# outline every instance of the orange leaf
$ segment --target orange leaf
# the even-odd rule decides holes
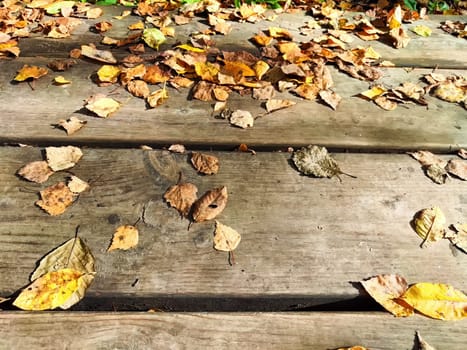
[[[47,74],[49,72],[46,68],[35,66],[24,65],[15,77],[14,80],[19,82],[24,81],[28,79],[37,79]]]
[[[227,203],[228,195],[227,188],[224,186],[208,191],[193,204],[193,220],[196,222],[200,222],[214,219],[215,217],[223,211]]]

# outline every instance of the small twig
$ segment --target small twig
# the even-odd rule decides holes
[[[230,266],[233,266],[235,263],[235,258],[234,253],[232,250],[227,253],[229,253],[228,256],[228,262]]]

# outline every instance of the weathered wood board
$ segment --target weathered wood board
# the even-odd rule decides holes
[[[334,349],[356,345],[361,345],[374,350],[412,350],[416,347],[415,332],[419,331],[425,341],[437,349],[461,350],[465,349],[465,322],[446,323],[416,316],[403,319],[380,313],[236,313],[109,313],[82,313],[78,312],[40,313],[0,312],[0,348],[5,349],[27,348],[84,350],[92,349],[190,349]]]
[[[189,146],[231,149],[241,143],[246,143],[251,147],[275,149],[291,146],[300,146],[312,143],[325,145],[331,148],[372,150],[411,150],[423,148],[444,151],[467,146],[467,111],[460,105],[442,101],[428,95],[428,107],[412,104],[400,106],[395,111],[384,111],[373,103],[356,96],[369,88],[369,83],[357,80],[332,69],[336,92],[344,99],[335,111],[319,102],[302,100],[289,93],[277,94],[277,98],[288,98],[298,103],[294,106],[265,115],[264,102],[254,100],[249,96],[241,97],[234,93],[228,103],[229,108],[248,110],[255,116],[260,116],[253,127],[247,130],[231,126],[227,120],[212,116],[212,103],[188,99],[189,91],[169,89],[169,98],[164,105],[149,110],[143,100],[133,97],[121,87],[115,86],[100,88],[92,82],[91,77],[101,65],[82,61],[65,73],[53,73],[37,81],[33,91],[27,83],[15,84],[11,82],[16,71],[26,64],[46,65],[49,59],[31,58],[22,58],[9,62],[0,62],[0,96],[5,102],[2,107],[0,137],[0,142],[35,144],[70,143],[105,146],[110,144],[138,146],[144,144],[167,146],[173,143],[182,143]],[[108,93],[123,104],[120,110],[105,120],[92,115],[83,108],[84,100],[99,92]],[[428,74],[432,70],[418,69],[408,72],[400,68],[387,68],[381,83],[393,88],[406,81],[417,83],[424,74]],[[64,130],[54,128],[60,119],[66,119],[73,115],[88,122],[85,128],[71,136],[67,136]],[[68,86],[56,86],[51,83],[53,78],[60,74],[71,80],[72,84]],[[445,74],[467,74],[466,71],[447,70],[438,72]]]
[[[91,191],[82,194],[75,204],[60,216],[53,218],[34,205],[40,190],[66,177],[67,173],[57,173],[45,184],[39,185],[20,180],[14,173],[26,162],[42,159],[40,148],[5,148],[0,149],[2,196],[0,200],[0,246],[0,296],[8,296],[28,283],[28,277],[41,257],[74,235],[76,227],[80,227],[79,234],[89,245],[97,259],[97,276],[86,296],[90,298],[127,298],[151,298],[171,296],[215,297],[307,297],[310,305],[354,298],[361,292],[350,283],[381,273],[399,273],[411,283],[426,281],[448,283],[462,290],[467,290],[466,255],[452,247],[444,240],[425,249],[419,247],[421,240],[409,225],[416,211],[434,205],[440,206],[447,216],[447,224],[465,221],[467,214],[467,183],[453,179],[440,187],[425,176],[418,162],[406,155],[362,154],[335,154],[342,169],[358,178],[315,179],[299,175],[290,162],[290,155],[282,153],[262,153],[256,154],[212,152],[220,158],[220,173],[214,176],[199,176],[189,163],[187,155],[178,155],[163,151],[84,149],[83,159],[70,171],[83,179],[91,181]],[[188,232],[188,220],[181,219],[175,210],[167,206],[162,197],[168,187],[176,183],[180,172],[186,180],[198,186],[199,196],[209,189],[224,185],[228,187],[229,203],[217,220],[238,230],[242,235],[242,242],[235,252],[235,266],[229,266],[227,253],[217,252],[212,248],[213,222],[194,224]],[[134,250],[105,252],[118,225],[135,223],[139,218],[140,242]]]

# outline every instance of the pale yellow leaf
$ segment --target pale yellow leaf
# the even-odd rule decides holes
[[[138,243],[139,237],[139,233],[136,227],[129,225],[125,225],[117,228],[116,232],[114,234],[111,244],[107,251],[112,251],[117,249],[126,250],[135,247]]]
[[[214,249],[222,251],[232,251],[236,249],[241,239],[241,235],[237,231],[232,228],[217,221],[216,222],[216,226],[214,234]]]

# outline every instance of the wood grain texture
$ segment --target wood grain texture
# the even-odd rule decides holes
[[[223,313],[174,314],[170,313],[72,313],[68,312],[54,313],[19,313],[1,312],[0,317],[0,348],[5,349],[28,348],[53,349],[96,349],[105,350],[110,349],[277,349],[334,349],[345,346],[362,345],[374,350],[415,350],[415,331],[419,331],[427,342],[438,349],[460,350],[465,349],[465,322],[442,322],[416,316],[405,319],[397,319],[390,315],[379,313]]]
[[[100,88],[92,82],[91,77],[101,65],[82,61],[63,75],[73,82],[68,86],[53,86],[50,81],[59,73],[52,73],[36,82],[34,91],[27,83],[18,84],[10,83],[16,71],[26,64],[46,65],[49,59],[25,58],[7,62],[0,62],[0,96],[4,102],[0,119],[0,142],[35,144],[72,143],[105,146],[148,144],[158,146],[167,146],[174,143],[182,143],[189,146],[231,149],[241,143],[246,143],[250,146],[274,149],[292,146],[302,146],[310,143],[321,144],[331,148],[341,148],[369,150],[411,150],[423,148],[446,151],[467,146],[466,130],[467,126],[466,110],[459,105],[450,103],[428,96],[429,108],[413,104],[401,106],[391,112],[382,110],[374,104],[355,96],[369,88],[369,83],[356,80],[332,69],[336,92],[344,98],[335,112],[318,101],[305,101],[288,93],[278,94],[276,98],[286,98],[298,102],[295,106],[266,115],[262,103],[248,96],[242,97],[234,93],[229,100],[229,108],[249,110],[254,116],[264,115],[257,119],[253,128],[246,130],[231,126],[227,120],[215,118],[212,114],[212,103],[189,100],[189,90],[169,89],[169,98],[166,103],[156,109],[147,109],[144,100],[133,97],[121,87],[115,86]],[[99,92],[108,93],[123,104],[119,111],[107,119],[98,118],[83,109],[84,100]],[[406,81],[416,82],[431,70],[418,69],[408,72],[400,68],[386,69],[381,83],[392,88]],[[60,119],[66,119],[73,115],[89,122],[84,128],[72,136],[67,136],[64,131],[53,127]],[[456,70],[438,71],[445,74],[466,74],[466,71]],[[151,90],[160,88],[155,86]]]
[[[255,156],[249,154],[213,152],[220,160],[220,172],[214,176],[199,176],[189,163],[187,155],[176,155],[163,151],[84,149],[84,157],[71,171],[79,177],[92,182],[90,192],[83,193],[75,204],[61,216],[51,217],[34,205],[39,190],[64,178],[66,173],[55,174],[46,184],[40,185],[20,180],[14,173],[26,162],[42,159],[40,148],[0,148],[2,195],[0,199],[0,296],[8,296],[28,283],[28,277],[41,257],[74,235],[76,227],[80,226],[79,234],[88,244],[96,257],[97,275],[87,295],[91,298],[154,298],[160,296],[210,296],[215,297],[306,296],[313,305],[313,299],[343,300],[357,297],[360,291],[349,283],[382,273],[399,273],[411,283],[427,281],[448,283],[462,290],[467,290],[466,255],[449,246],[449,242],[444,240],[425,249],[419,248],[421,241],[409,224],[417,211],[432,205],[439,205],[446,214],[448,224],[464,221],[467,216],[467,188],[465,182],[453,179],[443,186],[432,183],[423,173],[418,163],[406,155],[356,154],[335,154],[342,169],[358,179],[314,179],[300,175],[290,163],[290,155],[281,153],[261,153]],[[242,241],[235,252],[235,266],[229,266],[227,253],[215,251],[212,247],[214,222],[194,224],[188,232],[188,221],[180,218],[176,211],[163,202],[162,197],[167,188],[177,182],[179,172],[198,187],[200,195],[214,187],[227,186],[229,195],[227,207],[217,219],[242,233]],[[140,242],[134,250],[106,252],[114,231],[118,225],[135,223],[139,218]]]

